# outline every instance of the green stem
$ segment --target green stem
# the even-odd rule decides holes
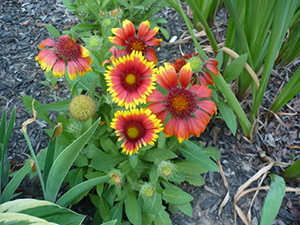
[[[42,187],[43,193],[44,199],[46,195],[45,186],[41,172],[38,161],[33,149],[27,133],[27,132],[23,130],[23,133],[29,148],[33,159],[35,163],[37,171],[40,181]]]
[[[215,57],[218,50],[218,46],[216,41],[212,33],[208,24],[202,13],[193,0],[185,0],[192,10],[195,17],[196,15],[197,17],[202,25],[203,25],[205,33],[206,33],[213,50],[214,54]]]

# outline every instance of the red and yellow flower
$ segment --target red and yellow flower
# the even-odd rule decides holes
[[[154,141],[158,138],[157,132],[158,133],[163,130],[161,122],[155,115],[151,113],[150,109],[144,109],[132,109],[129,111],[117,111],[115,114],[115,118],[113,118],[111,123],[111,127],[116,130],[115,133],[119,137],[118,141],[125,139],[121,147],[123,148],[122,152],[125,152],[131,156],[133,153],[137,153],[142,146],[142,145],[146,146],[147,144],[154,145]]]
[[[198,53],[190,53],[188,54],[184,55],[180,58],[182,59],[177,59],[175,60],[175,64],[170,63],[176,69],[177,73],[187,62],[190,62],[191,64],[192,69],[193,73],[192,80],[196,83],[197,76],[199,79],[199,83],[202,85],[214,85],[214,83],[211,76],[209,72],[218,77],[219,73],[217,66],[219,64],[218,61],[210,59],[205,61],[200,57]]]
[[[54,40],[48,39],[44,40],[39,46],[39,48],[44,50],[41,51],[36,58],[41,65],[41,68],[47,72],[49,72],[53,67],[53,75],[60,78],[65,75],[66,68],[66,64],[68,68],[68,75],[71,80],[76,79],[77,75],[84,76],[87,72],[92,70],[91,65],[93,61],[90,57],[89,58],[90,54],[88,50],[82,46],[76,43],[77,42],[68,35],[64,35],[58,38],[60,39],[56,42],[52,41]],[[45,49],[46,46],[53,47],[49,49]]]
[[[216,106],[214,102],[206,98],[211,98],[211,89],[210,89],[204,85],[191,85],[192,70],[189,62],[181,68],[179,72],[179,80],[176,70],[172,65],[165,63],[164,67],[160,67],[157,73],[157,82],[162,88],[166,89],[167,93],[166,95],[155,89],[147,98],[147,102],[152,102],[147,108],[157,115],[157,117],[164,122],[169,114],[172,118],[164,125],[164,132],[168,138],[173,135],[177,137],[180,143],[185,139],[188,139],[191,135],[198,136],[205,130],[206,126],[210,120],[210,116],[216,112]]]
[[[160,28],[156,27],[150,31],[150,24],[148,20],[143,22],[139,25],[138,31],[138,35],[136,37],[136,30],[134,25],[130,20],[125,19],[122,23],[124,29],[118,28],[113,28],[111,32],[117,36],[112,37],[108,37],[110,41],[116,45],[125,46],[125,49],[120,50],[119,55],[130,54],[134,51],[138,51],[142,53],[148,60],[157,64],[157,60],[156,53],[153,49],[147,46],[157,46],[163,40],[161,39],[154,38]]]
[[[156,77],[155,73],[157,69],[153,68],[156,66],[153,63],[148,61],[143,57],[141,52],[134,51],[129,55],[123,56],[118,59],[113,61],[113,66],[108,66],[107,69],[108,69],[104,75],[108,86],[107,90],[111,95],[116,103],[120,106],[125,106],[126,109],[133,108],[137,105],[146,103],[146,97],[155,90],[155,85]]]

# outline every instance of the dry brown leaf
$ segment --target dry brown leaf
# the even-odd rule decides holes
[[[22,123],[22,128],[23,132],[27,133],[26,132],[27,128],[27,125],[35,121],[37,116],[37,113],[35,109],[34,108],[34,99],[32,102],[32,108],[34,117],[29,119]]]

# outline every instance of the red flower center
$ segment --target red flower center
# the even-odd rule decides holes
[[[126,123],[124,130],[125,130],[124,134],[128,141],[134,142],[140,139],[144,136],[145,132],[145,131],[144,127],[138,122],[133,121]]]
[[[69,37],[63,37],[65,38],[61,38],[56,42],[55,47],[57,53],[59,57],[60,57],[67,60],[72,59],[77,59],[80,55],[80,46],[77,44],[75,43],[77,42]]]
[[[168,93],[166,102],[167,106],[167,109],[171,114],[172,115],[177,118],[184,118],[188,117],[195,111],[196,107],[196,99],[192,92],[184,88],[180,87],[175,87]]]
[[[135,72],[133,72],[127,71],[129,72],[124,75],[123,74],[123,79],[122,81],[123,87],[127,89],[129,91],[135,91],[140,84],[140,80],[141,80],[140,76]]]
[[[138,51],[142,51],[143,56],[145,53],[145,49],[147,46],[142,40],[136,37],[133,37],[129,39],[127,43],[127,52],[132,52],[133,50]]]

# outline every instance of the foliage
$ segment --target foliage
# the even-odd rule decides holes
[[[55,225],[53,224],[77,225],[81,224],[85,216],[76,213],[68,209],[59,206],[48,201],[32,199],[26,198],[28,199],[19,199],[11,201],[5,203],[0,205],[0,224],[36,224]]]
[[[56,210],[79,202],[87,195],[97,209],[93,220],[93,224],[121,224],[124,219],[135,225],[142,224],[172,224],[167,211],[174,213],[180,211],[187,215],[192,216],[191,202],[194,198],[176,185],[185,181],[198,187],[205,184],[201,174],[211,171],[220,172],[216,163],[221,156],[218,150],[212,147],[204,147],[193,137],[198,137],[205,129],[211,118],[219,109],[220,115],[235,136],[237,127],[236,116],[246,137],[252,138],[257,113],[278,52],[283,42],[287,29],[293,26],[297,29],[297,22],[294,15],[298,15],[298,1],[246,1],[223,0],[231,15],[228,27],[225,47],[220,50],[206,21],[208,15],[211,20],[218,4],[208,6],[208,1],[203,1],[202,10],[197,0],[185,0],[193,11],[196,24],[200,22],[210,41],[215,59],[209,59],[202,49],[193,32],[193,25],[184,12],[179,0],[156,0],[140,1],[114,0],[110,1],[88,0],[62,0],[69,11],[76,15],[81,22],[62,34],[55,28],[47,24],[47,29],[58,41],[47,39],[38,46],[43,49],[36,58],[44,71],[48,81],[54,86],[59,78],[64,77],[72,98],[43,105],[27,95],[23,97],[24,106],[35,116],[22,124],[22,129],[33,158],[15,175],[4,191],[1,202],[9,201],[21,180],[34,164],[37,171],[30,176],[38,175],[43,191],[44,204]],[[158,68],[156,54],[152,47],[158,46],[162,40],[154,37],[160,29],[164,36],[168,38],[167,31],[157,26],[157,23],[167,23],[162,19],[153,19],[151,16],[167,5],[175,9],[186,23],[198,52],[185,55],[173,62],[169,62]],[[49,145],[39,156],[35,155],[26,130],[29,124],[34,122],[38,118],[52,126],[46,131],[49,136]],[[279,210],[279,199],[272,205],[273,196],[279,193],[282,198],[285,185],[281,177],[271,174],[271,187],[263,209],[262,224],[274,219],[272,212]],[[6,134],[0,137],[1,159],[1,187],[5,186],[8,180],[6,146],[15,120],[11,119],[6,130],[6,115],[4,110],[0,126],[0,132]],[[295,84],[300,70],[298,69],[271,109],[276,112],[299,91]],[[251,83],[253,102],[250,118],[248,117],[238,101],[245,93]],[[299,167],[297,162],[282,174],[285,179],[296,178],[294,167]],[[236,96],[227,84],[238,79],[239,89]],[[291,33],[291,38],[284,48],[296,45],[298,37],[295,33]],[[69,190],[58,198],[59,190],[63,182],[69,183]],[[58,111],[56,127],[48,116],[48,111]],[[287,54],[279,58],[284,63],[294,57]],[[264,63],[263,73],[259,84],[257,73]],[[40,207],[40,203],[32,202],[32,206]],[[30,213],[25,219],[32,220]]]

